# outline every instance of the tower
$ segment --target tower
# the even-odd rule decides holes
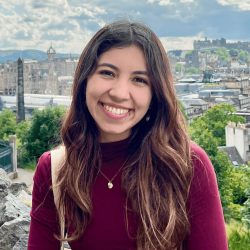
[[[52,43],[47,51],[48,61],[48,80],[45,94],[58,94],[58,87],[57,76],[55,64],[55,58],[56,52],[54,48],[52,47]]]
[[[51,61],[53,61],[55,57],[56,53],[55,49],[52,47],[52,43],[47,51],[48,60]]]
[[[24,97],[24,86],[23,69],[23,61],[20,57],[17,62],[18,68],[18,72],[17,91],[17,122],[21,122],[21,121],[25,120],[25,114]]]

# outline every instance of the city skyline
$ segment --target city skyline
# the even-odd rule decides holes
[[[230,41],[250,41],[250,29],[248,25],[250,22],[250,0],[177,0],[142,0],[137,2],[129,0],[104,1],[96,0],[89,1],[71,0],[60,0],[56,1],[48,0],[26,0],[20,1],[14,0],[10,0],[0,4],[0,50],[12,49],[37,49],[46,51],[51,43],[57,52],[76,53],[80,53],[87,42],[93,34],[95,32],[106,23],[122,18],[126,18],[137,21],[142,21],[151,27],[161,39],[164,45],[167,50],[178,49],[192,49],[193,44],[193,40],[201,40],[207,37],[210,39],[218,39],[223,37]]]

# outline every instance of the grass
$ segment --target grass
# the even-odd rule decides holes
[[[35,161],[31,161],[31,162],[26,163],[22,165],[22,169],[23,168],[27,170],[33,170],[34,172],[37,163]]]
[[[250,249],[250,230],[248,229],[244,226],[243,225],[236,222],[233,222],[228,225],[227,226],[227,232],[228,238],[229,250],[245,250]]]

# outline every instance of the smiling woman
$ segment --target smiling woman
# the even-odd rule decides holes
[[[100,142],[109,142],[122,140],[128,138],[131,133],[131,129],[143,118],[148,110],[151,100],[152,95],[148,77],[146,63],[144,55],[141,49],[138,46],[132,45],[124,48],[114,48],[109,50],[101,55],[98,61],[97,68],[88,79],[86,93],[86,103],[89,111],[99,129],[100,137]],[[131,62],[131,55],[135,58]]]
[[[39,160],[34,178],[33,197],[30,231],[28,250],[50,250],[59,249],[62,242],[67,240],[73,250],[85,249],[90,250],[167,250],[226,250],[227,246],[223,216],[214,170],[205,152],[198,146],[191,142],[186,131],[185,120],[179,108],[166,52],[157,36],[147,27],[142,24],[120,21],[107,25],[97,32],[84,49],[80,57],[74,80],[72,103],[61,130],[63,145],[59,148],[43,154]]]

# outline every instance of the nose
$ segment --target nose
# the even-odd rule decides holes
[[[109,94],[114,101],[121,101],[128,100],[130,97],[130,90],[129,85],[130,87],[129,80],[127,79],[120,78],[116,81],[114,82],[109,92]]]

